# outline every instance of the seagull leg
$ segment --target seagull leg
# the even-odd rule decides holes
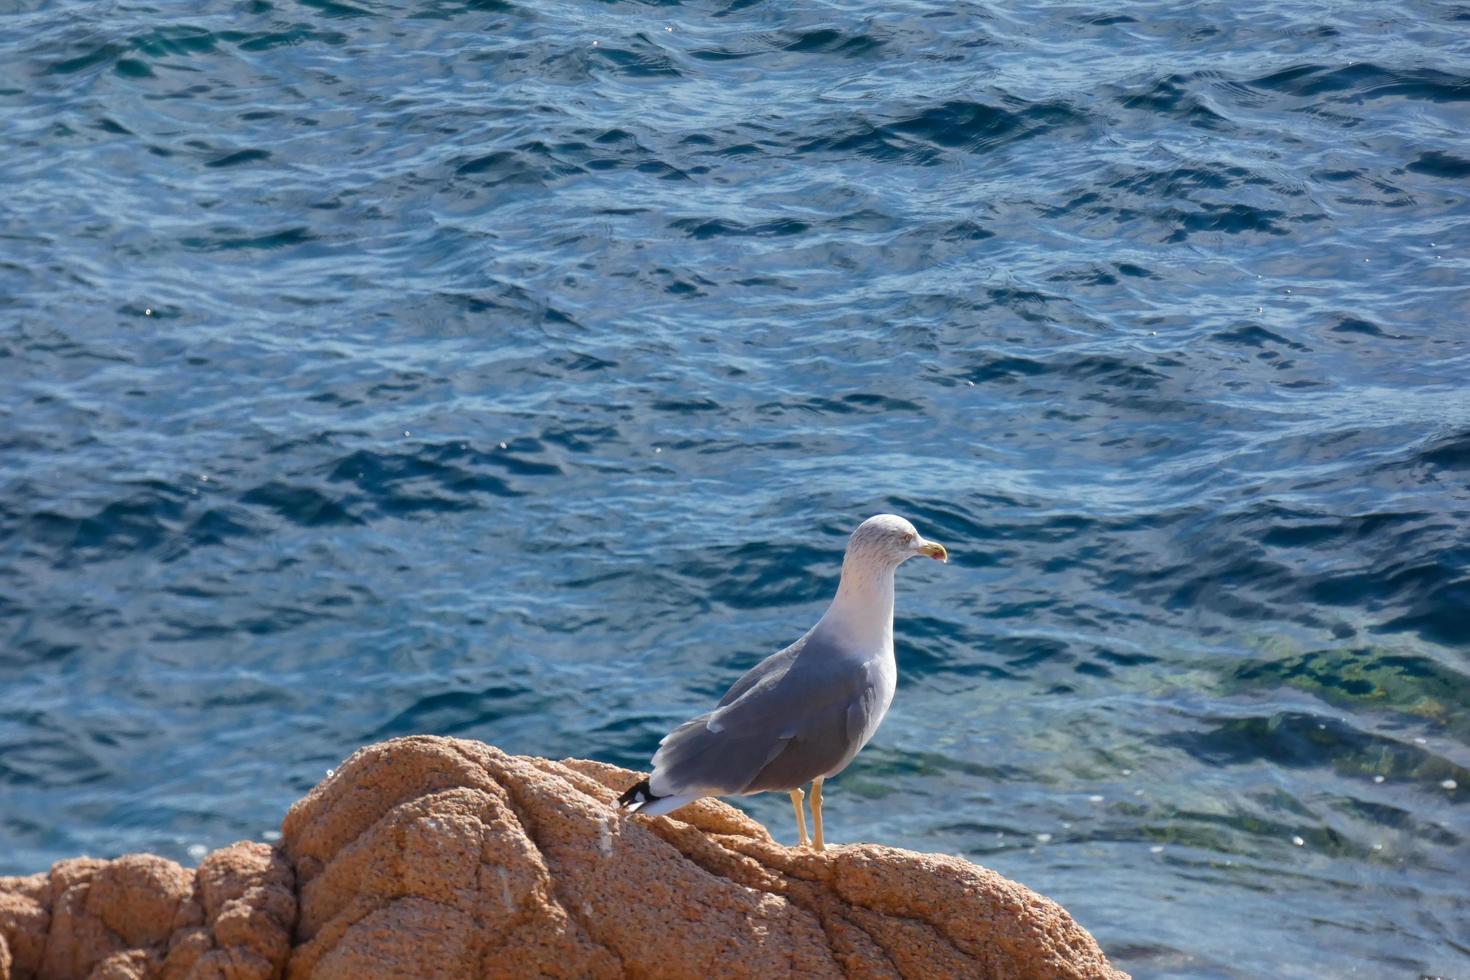
[[[811,796],[811,806],[813,815],[814,831],[814,849],[819,852],[824,851],[822,807],[822,791],[823,777],[819,777],[813,780]]]
[[[804,793],[799,787],[790,791],[790,795],[800,835],[800,846],[804,847],[809,846],[809,841],[802,804]]]

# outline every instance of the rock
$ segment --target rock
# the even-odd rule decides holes
[[[284,857],[263,843],[240,842],[212,853],[193,871],[152,855],[129,855],[110,862],[82,858],[56,863],[49,874],[0,879],[0,948],[8,948],[10,956],[0,955],[0,980],[154,980],[205,980],[269,980],[282,975],[290,949],[290,930],[296,915],[294,878]]]
[[[22,977],[34,974],[40,967],[50,922],[49,901],[42,901],[49,893],[49,876],[39,874],[26,877],[0,877],[0,968],[0,978]]]
[[[1094,940],[1059,907],[1011,881],[958,859],[870,845],[838,846],[821,855],[780,846],[756,823],[726,804],[704,800],[665,818],[626,818],[610,804],[637,776],[616,767],[576,760],[557,762],[511,756],[482,743],[416,736],[363,749],[289,811],[281,844],[299,875],[300,915],[288,976],[329,978],[402,976],[731,977],[810,976],[1117,977]]]
[[[362,748],[287,814],[279,847],[241,843],[209,855],[196,873],[148,856],[59,862],[49,874],[0,880],[0,978],[309,978],[648,977],[813,977],[1120,978],[1090,935],[1049,899],[961,859],[872,845],[837,846],[822,854],[783,847],[740,811],[716,801],[701,801],[663,818],[627,818],[611,805],[637,774],[596,762],[513,757],[482,743],[420,735]]]

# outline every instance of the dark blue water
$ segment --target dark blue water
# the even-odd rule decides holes
[[[19,2],[0,18],[0,873],[32,871],[64,856],[150,850],[186,860],[240,837],[269,838],[286,806],[360,744],[416,731],[484,738],[512,751],[644,765],[658,737],[812,622],[833,588],[846,532],[869,513],[897,510],[950,548],[955,562],[903,568],[898,611],[900,690],[884,730],[827,794],[829,836],[965,854],[1066,903],[1122,966],[1146,978],[1470,975],[1470,666],[1470,5],[1461,2],[1064,4],[684,2]],[[784,840],[793,836],[784,797],[748,802]]]

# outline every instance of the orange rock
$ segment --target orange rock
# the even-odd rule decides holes
[[[39,874],[26,877],[0,877],[0,949],[4,950],[0,957],[0,978],[32,976],[39,970],[50,925],[48,875]]]
[[[364,748],[289,811],[281,844],[298,872],[301,909],[288,977],[340,978],[529,976],[582,977],[1119,977],[1090,936],[1058,906],[1015,883],[958,859],[868,845],[836,847],[823,854],[781,847],[758,824],[723,803],[703,800],[665,818],[626,818],[610,805],[636,774],[595,762],[514,757],[482,743],[416,736]]]
[[[293,877],[283,857],[265,844],[242,842],[209,854],[196,872],[152,855],[129,855],[110,862],[85,858],[58,862],[48,875],[0,879],[0,945],[10,949],[9,963],[0,955],[0,980],[178,980],[207,977],[222,980],[268,980],[282,975],[290,950],[290,931],[296,908]]]
[[[785,848],[736,809],[707,799],[663,818],[625,817],[611,803],[637,775],[599,762],[513,757],[483,743],[423,736],[374,745],[359,751],[287,813],[278,849],[243,842],[209,855],[195,873],[150,856],[58,862],[49,875],[0,879],[0,980],[41,978],[111,980],[214,978],[221,980],[532,977],[871,977],[1120,978],[1089,934],[1052,901],[964,860],[870,845],[838,846],[822,854]]]

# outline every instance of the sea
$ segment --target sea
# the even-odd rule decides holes
[[[904,514],[953,557],[900,568],[895,625],[899,691],[877,738],[826,791],[827,836],[965,856],[1060,901],[1136,978],[1470,978],[1470,2],[827,0],[5,0],[0,5],[0,874],[32,873],[66,857],[150,851],[187,863],[232,840],[276,840],[283,811],[361,745],[418,732],[485,740],[510,752],[645,766],[659,738],[815,622],[835,588],[847,533],[875,512]],[[784,794],[736,800],[788,843],[796,834]]]

